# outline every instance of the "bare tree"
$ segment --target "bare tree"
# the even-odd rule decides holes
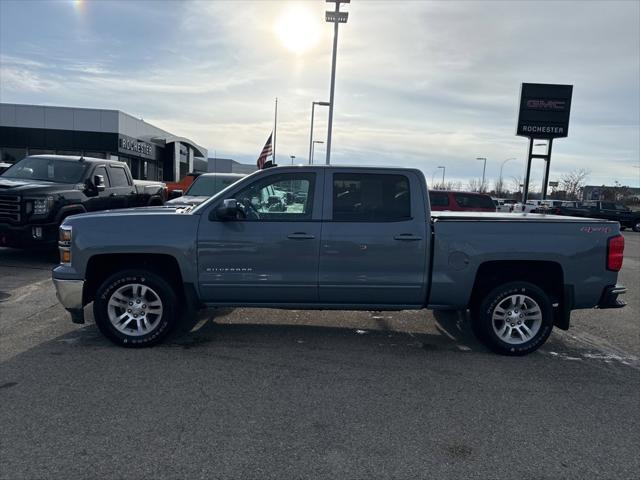
[[[502,177],[498,177],[494,182],[494,188],[495,194],[499,197],[500,197],[504,194],[508,194],[509,193],[507,189],[503,178]]]
[[[479,180],[474,178],[474,179],[469,180],[468,185],[468,190],[474,192],[480,192],[482,187],[482,182]]]
[[[513,186],[512,190],[515,192],[521,192],[523,184],[523,179],[521,175],[517,176],[513,176],[512,179],[512,186]]]
[[[586,180],[590,173],[589,170],[581,168],[582,169],[575,169],[563,175],[560,180],[560,186],[566,193],[567,198],[573,200],[578,200],[582,190],[586,183]]]

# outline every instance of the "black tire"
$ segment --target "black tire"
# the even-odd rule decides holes
[[[474,331],[479,340],[496,353],[511,356],[520,356],[528,354],[536,350],[545,343],[550,334],[553,327],[553,309],[551,300],[545,291],[531,283],[518,281],[503,284],[490,291],[483,299],[477,308],[472,310]],[[527,341],[517,344],[509,343],[503,340],[494,329],[494,323],[492,317],[496,308],[503,302],[514,295],[525,296],[537,303],[541,314],[539,327],[536,333]],[[511,335],[511,341],[522,341],[520,334],[515,331]],[[520,315],[524,314],[526,319],[526,314],[523,310]]]
[[[640,232],[640,220],[637,220],[634,224],[632,228],[633,231],[636,232]]]
[[[112,275],[103,282],[97,290],[93,308],[96,323],[101,332],[114,343],[120,346],[138,348],[152,346],[162,341],[175,325],[177,321],[176,305],[178,300],[174,288],[158,274],[146,270],[137,269],[133,270],[123,270]],[[138,284],[148,287],[159,299],[161,303],[162,313],[154,316],[152,322],[156,324],[147,333],[139,335],[127,334],[115,327],[109,318],[109,301],[114,293],[122,288],[134,284]]]

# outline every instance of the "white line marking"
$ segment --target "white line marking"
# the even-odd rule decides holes
[[[210,318],[209,317],[205,317],[196,323],[196,325],[191,329],[190,333],[196,332],[197,331],[201,329],[204,325]]]

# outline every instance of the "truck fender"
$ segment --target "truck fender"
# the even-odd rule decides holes
[[[67,217],[71,215],[85,213],[87,212],[84,206],[80,205],[69,205],[61,208],[56,217],[56,223],[61,224],[63,220]]]

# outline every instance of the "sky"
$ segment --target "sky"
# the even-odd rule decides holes
[[[524,173],[528,140],[515,134],[520,86],[522,82],[574,84],[569,137],[554,141],[550,181],[580,167],[591,171],[586,183],[640,186],[640,1],[448,1],[354,0],[342,9],[349,12],[348,23],[340,25],[339,34],[331,163],[419,167],[429,180],[442,178],[438,166],[446,166],[446,180],[466,183],[482,176],[483,163],[475,158],[487,157],[486,176],[489,182],[497,178],[502,167],[507,186]],[[324,22],[324,11],[333,7],[322,0],[295,1],[207,1],[203,2],[90,0],[78,1],[0,0],[0,102],[118,109],[206,147],[213,156],[254,163],[273,127],[274,99],[278,97],[277,163],[308,162],[311,101],[327,101],[329,96],[333,26]],[[327,108],[317,106],[314,138],[326,141]],[[544,162],[534,159],[532,175],[535,191],[541,181]],[[324,160],[324,144],[316,145],[315,161]]]

